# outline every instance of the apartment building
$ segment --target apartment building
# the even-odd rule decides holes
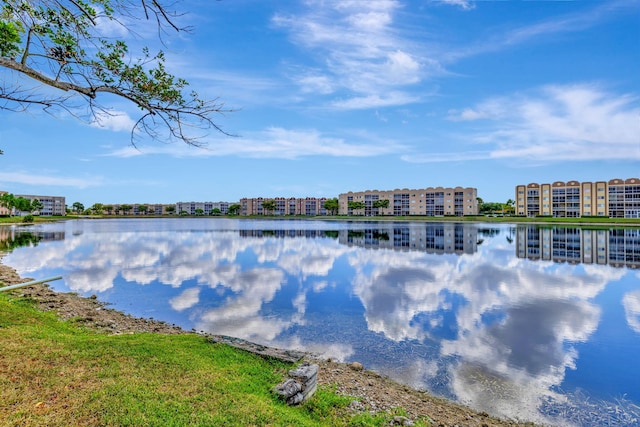
[[[166,212],[165,207],[174,205],[154,204],[132,204],[132,211],[134,215],[161,215]]]
[[[477,189],[457,187],[453,188],[431,187],[422,189],[368,190],[360,192],[347,192],[339,195],[339,215],[351,215],[374,216],[380,215],[399,216],[461,216],[478,214]],[[353,202],[361,202],[364,208],[353,209]]]
[[[101,215],[130,215],[134,216],[151,215],[161,215],[165,213],[168,206],[175,207],[173,204],[126,204],[104,204]]]
[[[65,197],[57,196],[33,195],[29,195],[13,194],[16,198],[20,197],[32,201],[36,199],[40,201],[42,207],[40,210],[32,212],[23,212],[18,210],[14,210],[13,215],[23,216],[31,214],[42,216],[66,216],[66,206]]]
[[[619,179],[613,179],[608,181],[586,182],[571,181],[540,184],[532,183],[525,185],[517,185],[515,189],[516,214],[523,216],[548,216],[566,218],[573,218],[589,216],[596,216],[616,218],[640,218],[640,178],[630,178],[625,180]]]
[[[311,197],[301,198],[290,197],[290,198],[279,197],[269,198],[257,197],[259,198],[242,198],[239,203],[241,207],[240,214],[244,216],[253,215],[271,215],[280,216],[293,215],[316,216],[323,216],[329,214],[325,208],[324,204],[328,199],[324,197],[320,198]],[[262,204],[266,201],[275,201],[274,209],[265,209]]]
[[[196,213],[201,211],[203,215],[209,216],[215,209],[219,209],[220,213],[225,215],[228,213],[229,207],[234,203],[226,202],[179,202],[175,204],[177,214],[184,212],[190,215],[196,215]]]

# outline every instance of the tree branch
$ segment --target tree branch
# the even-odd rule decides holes
[[[0,56],[0,66],[17,71],[38,81],[52,87],[65,91],[75,91],[91,98],[95,98],[95,93],[88,88],[81,87],[68,82],[53,79],[27,66],[12,59],[8,59]]]
[[[132,130],[132,144],[137,132],[143,132],[153,138],[160,137],[160,129],[166,129],[169,140],[178,139],[190,145],[198,145],[199,138],[190,134],[194,129],[206,130],[213,129],[226,135],[230,135],[212,120],[212,115],[230,112],[215,100],[201,100],[195,92],[188,94],[184,93],[189,83],[165,71],[165,57],[162,51],[152,56],[146,47],[138,58],[131,59],[127,44],[123,40],[103,38],[97,27],[97,15],[118,23],[120,17],[155,19],[161,33],[163,27],[185,32],[173,21],[180,15],[163,5],[161,0],[7,0],[6,21],[2,22],[7,29],[0,40],[3,50],[0,56],[0,68],[14,71],[18,76],[27,77],[40,84],[31,86],[28,92],[21,90],[17,80],[13,88],[7,79],[0,84],[0,100],[6,101],[0,108],[10,110],[16,105],[15,111],[24,111],[31,105],[42,105],[44,109],[61,108],[78,118],[86,118],[88,113],[90,121],[98,120],[103,113],[109,114],[109,110],[96,102],[100,93],[111,94],[126,100],[143,110]],[[52,99],[40,85],[52,88],[67,94]],[[74,98],[83,102],[87,109],[83,114],[73,102]]]

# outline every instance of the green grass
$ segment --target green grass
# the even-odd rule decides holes
[[[0,216],[0,224],[28,224],[23,221],[24,217],[14,216]],[[49,222],[62,220],[66,219],[70,219],[70,217],[60,216],[45,216],[41,217],[39,216],[34,216],[34,223],[45,222]]]
[[[330,388],[320,388],[311,400],[300,406],[290,407],[277,398],[270,390],[281,381],[291,365],[263,358],[220,344],[212,344],[196,334],[164,335],[146,333],[115,335],[101,334],[58,319],[52,313],[39,311],[27,300],[4,293],[0,295],[0,426],[237,426],[386,426],[394,413],[353,415],[345,409],[353,399],[335,394]],[[428,425],[426,420],[419,420],[418,426]]]

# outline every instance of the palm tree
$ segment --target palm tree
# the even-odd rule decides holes
[[[509,199],[506,201],[506,205],[508,209],[509,214],[510,213],[514,213],[515,209],[515,201],[511,199]]]

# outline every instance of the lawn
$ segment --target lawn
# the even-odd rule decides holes
[[[292,365],[260,357],[222,344],[212,344],[197,334],[165,335],[146,333],[107,335],[77,326],[74,322],[60,320],[51,312],[40,312],[29,300],[0,292],[0,340],[3,344],[0,353],[0,426],[293,426],[387,426],[393,414],[353,414],[345,409],[353,399],[335,394],[328,388],[320,388],[311,400],[299,406],[287,406],[270,390],[281,382]],[[418,426],[429,425],[425,420],[419,421]]]

